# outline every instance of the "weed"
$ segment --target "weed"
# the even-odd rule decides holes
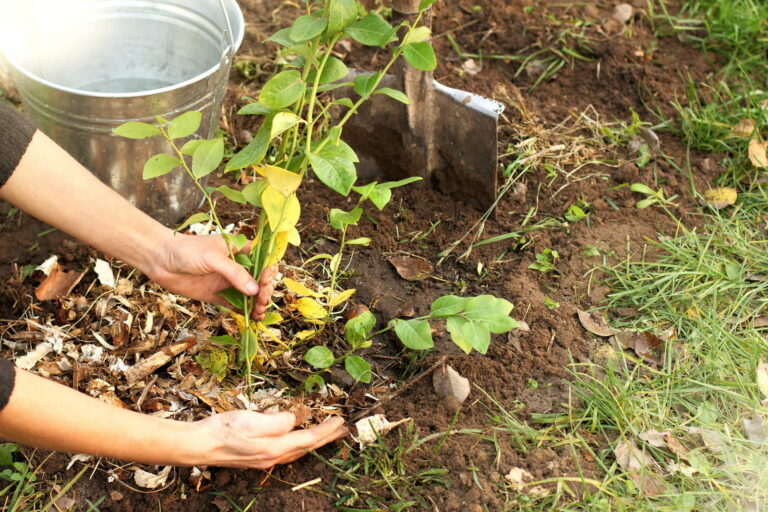
[[[555,262],[559,257],[559,253],[551,249],[547,248],[540,253],[536,254],[535,261],[528,266],[528,268],[544,273],[553,272],[559,272],[555,266]]]

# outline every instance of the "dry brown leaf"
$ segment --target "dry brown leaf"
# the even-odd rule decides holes
[[[651,362],[657,365],[661,364],[661,358],[663,351],[664,342],[660,337],[648,332],[644,332],[635,338],[635,342],[633,348],[638,355]]]
[[[632,5],[625,3],[621,3],[623,4],[616,5],[612,14],[612,18],[618,21],[623,24],[628,23],[634,15],[634,9]]]
[[[411,418],[407,418],[394,422],[389,422],[383,414],[377,414],[361,419],[355,423],[357,434],[356,439],[359,444],[361,449],[367,445],[376,442],[379,436],[383,436],[398,426],[412,420]]]
[[[718,210],[734,204],[738,196],[737,192],[735,189],[728,187],[721,187],[708,190],[704,192],[704,197],[708,205]]]
[[[435,391],[440,398],[448,398],[456,400],[459,404],[463,403],[470,394],[470,385],[469,380],[461,375],[449,365],[444,365],[433,371],[433,386]]]
[[[762,315],[760,316],[759,316],[754,319],[753,326],[756,328],[768,327],[768,315]]]
[[[620,440],[614,448],[614,453],[618,464],[628,475],[637,487],[649,497],[654,498],[664,494],[676,493],[676,489],[670,484],[664,481],[656,472],[658,469],[658,463],[648,454],[638,449],[634,442],[624,440]]]
[[[725,448],[725,444],[720,434],[712,430],[699,427],[689,427],[686,429],[688,433],[701,436],[701,438],[705,446],[713,453],[721,453]]]
[[[749,439],[756,448],[761,447],[768,439],[765,422],[761,415],[757,413],[742,419],[742,425],[745,436]]]
[[[762,142],[757,139],[751,139],[748,152],[751,163],[756,167],[768,167],[768,141],[764,141]]]
[[[660,149],[660,140],[657,134],[652,130],[644,126],[640,127],[641,136],[651,151],[656,151]]]
[[[593,334],[603,337],[609,337],[615,334],[612,328],[607,325],[603,317],[593,315],[588,312],[580,310],[577,310],[578,317],[583,327]]]
[[[36,288],[35,295],[38,300],[49,300],[68,295],[80,281],[85,274],[87,269],[81,272],[73,271],[66,272],[57,264],[51,271],[51,272],[41,284]]]
[[[166,466],[157,474],[150,473],[140,469],[137,469],[134,475],[134,482],[139,486],[144,488],[153,489],[163,486],[166,482],[173,466]]]
[[[729,134],[730,137],[750,137],[755,129],[754,120],[750,119],[742,119],[731,131]]]
[[[307,420],[311,418],[311,409],[302,403],[297,403],[289,409],[289,412],[293,413],[296,418],[296,425],[299,426],[303,425]]]
[[[682,443],[669,432],[664,432],[664,439],[666,444],[670,451],[682,459],[687,460],[687,456],[689,451]]]
[[[390,258],[388,260],[395,268],[398,274],[404,279],[410,281],[419,281],[428,278],[432,272],[432,267],[427,261],[417,258],[406,256],[397,256]]]

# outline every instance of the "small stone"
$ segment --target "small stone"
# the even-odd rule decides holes
[[[109,493],[110,497],[113,501],[118,502],[124,499],[124,495],[120,492],[116,490],[110,490]]]
[[[613,12],[612,17],[618,21],[623,24],[627,24],[631,20],[634,15],[634,9],[631,4],[623,3],[622,4],[616,5]]]

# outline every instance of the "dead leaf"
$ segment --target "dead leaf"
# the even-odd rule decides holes
[[[768,141],[764,141],[762,142],[757,139],[751,139],[748,152],[750,161],[756,167],[768,167]]]
[[[397,256],[390,258],[388,260],[395,268],[398,274],[404,279],[410,281],[419,281],[428,278],[432,272],[432,267],[427,261],[417,258],[406,256]]]
[[[755,125],[754,120],[750,119],[741,119],[738,123],[731,131],[729,134],[729,137],[750,137],[754,131]]]
[[[618,21],[623,24],[627,23],[631,20],[634,15],[634,9],[632,5],[625,3],[621,3],[623,4],[616,5],[612,14],[612,18]]]
[[[68,295],[80,281],[86,272],[69,271],[65,271],[57,264],[43,282],[36,288],[35,295],[38,300],[49,300]]]
[[[116,288],[116,283],[113,271],[109,263],[104,260],[97,259],[94,267],[94,271],[97,275],[98,279],[101,284],[110,288]]]
[[[699,427],[689,427],[685,430],[690,434],[699,435],[707,448],[712,452],[716,454],[721,453],[725,449],[725,445],[720,434],[712,430]]]
[[[53,344],[48,342],[42,342],[33,349],[23,356],[20,357],[15,360],[15,366],[24,370],[30,370],[44,357],[54,349]]]
[[[288,410],[295,416],[296,420],[296,425],[299,426],[303,425],[307,420],[311,418],[311,409],[306,405],[301,403],[297,403]]]
[[[48,258],[42,263],[38,266],[37,266],[35,270],[40,271],[45,275],[48,276],[52,273],[54,269],[58,267],[58,256],[53,255]]]
[[[669,450],[676,455],[682,459],[687,460],[687,456],[689,451],[682,443],[669,432],[664,432],[664,439]]]
[[[654,498],[664,494],[676,493],[676,489],[670,484],[664,481],[656,472],[658,469],[658,463],[648,454],[638,449],[636,445],[632,441],[620,440],[614,448],[614,453],[618,464],[628,475],[637,487],[649,497]]]
[[[641,136],[651,151],[656,151],[660,149],[660,140],[658,136],[654,131],[647,127],[641,126],[640,128]]]
[[[84,463],[88,462],[92,459],[92,455],[82,454],[74,454],[66,467],[67,472],[76,462],[80,462]]]
[[[765,398],[768,399],[768,364],[761,358],[758,364],[756,371],[756,380],[758,388]]]
[[[765,422],[760,414],[754,414],[742,419],[742,425],[745,436],[749,439],[756,448],[760,447],[765,443],[768,438]]]
[[[664,438],[665,434],[670,433],[667,431],[660,432],[655,430],[649,430],[639,435],[640,439],[657,448],[662,448],[666,446],[666,442]]]
[[[433,386],[435,391],[440,398],[448,398],[456,400],[459,404],[463,403],[470,394],[470,384],[468,379],[462,376],[455,370],[451,366],[446,364],[440,367],[433,372]]]
[[[513,490],[535,497],[542,497],[548,495],[549,491],[545,488],[541,486],[536,486],[530,487],[529,484],[534,481],[533,475],[525,469],[517,467],[513,467],[504,477],[510,484]]]
[[[356,441],[360,444],[361,450],[367,445],[376,442],[379,436],[383,436],[398,426],[412,420],[411,418],[407,418],[394,422],[389,422],[383,414],[378,414],[361,419],[354,424],[357,431]]]
[[[664,342],[661,338],[649,332],[644,332],[635,338],[635,342],[633,348],[638,355],[651,362],[657,365],[661,365],[661,358],[663,351]]]
[[[728,187],[721,187],[708,190],[704,192],[704,197],[708,205],[719,210],[734,204],[738,196],[737,192],[735,189]]]
[[[614,332],[612,328],[606,324],[605,319],[601,316],[595,316],[585,311],[577,310],[578,317],[583,327],[588,331],[598,336],[607,337],[614,335]]]
[[[173,466],[166,466],[157,474],[150,473],[140,469],[135,470],[134,481],[140,487],[151,489],[155,489],[164,485],[165,485],[171,470]]]
[[[482,70],[482,66],[478,64],[475,60],[470,58],[464,61],[462,65],[462,70],[469,74],[473,76],[479,74]]]
[[[756,317],[753,322],[753,327],[757,328],[768,327],[768,315],[762,315],[757,317]]]

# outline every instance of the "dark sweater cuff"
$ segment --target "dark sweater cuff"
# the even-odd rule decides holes
[[[8,402],[13,391],[15,383],[15,376],[16,372],[14,364],[10,361],[4,359],[0,359],[0,412],[4,409]]]
[[[27,149],[36,130],[34,125],[20,113],[11,107],[0,102],[0,187],[3,186],[16,168]]]

